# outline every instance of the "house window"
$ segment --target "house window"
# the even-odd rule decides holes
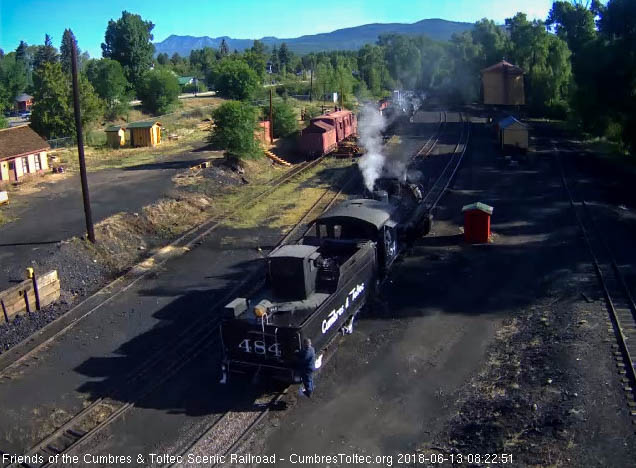
[[[22,170],[23,174],[27,174],[29,173],[28,162],[28,157],[23,157],[22,159],[21,157],[22,165]]]
[[[41,164],[40,154],[36,154],[34,159],[35,161],[35,169],[36,171],[40,171],[42,169]]]

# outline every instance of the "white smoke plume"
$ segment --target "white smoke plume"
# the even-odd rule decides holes
[[[358,124],[358,130],[360,142],[365,150],[365,154],[358,160],[358,165],[362,173],[365,185],[369,191],[373,191],[374,185],[377,178],[381,175],[385,160],[385,156],[382,153],[382,132],[387,124],[386,120],[373,103],[366,103],[363,107],[360,113],[360,118]]]

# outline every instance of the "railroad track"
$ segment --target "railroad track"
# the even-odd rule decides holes
[[[153,392],[169,379],[203,353],[213,352],[219,345],[218,327],[220,323],[220,318],[210,321],[207,315],[182,330],[174,341],[177,345],[166,351],[148,352],[154,357],[132,371],[125,380],[127,384],[127,396],[98,398],[83,410],[24,454],[31,458],[39,458],[45,462],[32,464],[25,463],[7,465],[11,467],[40,468],[52,466],[48,461],[50,457],[76,453],[113,422],[135,406],[135,401],[139,401]],[[311,218],[312,214],[322,212],[334,203],[343,191],[353,180],[347,170],[345,185],[331,198],[327,197],[332,187],[327,188],[323,193],[301,218],[278,242],[277,246],[292,242],[302,237],[301,230]],[[250,294],[263,285],[262,272],[259,268],[216,302],[211,310],[217,310],[239,292],[250,286],[245,293]],[[277,187],[290,180],[295,176],[322,162],[321,158],[302,165],[298,170],[290,170],[278,180]],[[122,392],[115,388],[109,393],[117,395]]]
[[[435,132],[427,141],[413,156],[412,160],[422,155],[422,153],[425,157],[429,155],[437,144],[443,128],[447,122],[447,111],[440,111],[440,121],[438,126]]]
[[[298,164],[289,170],[269,182],[267,188],[254,195],[242,197],[227,211],[186,232],[169,244],[167,247],[191,248],[200,245],[208,235],[241,210],[252,206],[274,192],[280,187],[302,173],[315,167],[324,161],[327,156],[323,156],[314,160]],[[79,317],[70,319],[68,323],[64,324],[47,339],[17,357],[0,369],[0,379],[12,371],[19,370],[21,366],[28,365],[28,360],[78,324],[86,317],[132,286],[153,270],[149,269],[141,273],[136,273],[134,267],[132,270],[111,282],[74,307],[72,310],[94,302],[88,311]],[[41,329],[40,334],[50,327],[55,327],[61,320],[65,320],[68,312]],[[155,268],[163,265],[168,259],[166,258],[155,263]]]
[[[152,353],[153,359],[145,362],[129,374],[126,380],[129,397],[106,397],[96,399],[87,407],[29,450],[24,455],[34,458],[39,456],[45,462],[30,464],[11,464],[10,467],[41,468],[50,466],[49,457],[76,454],[115,421],[135,406],[135,401],[139,401],[157,389],[180,370],[203,353],[212,352],[219,347],[218,327],[221,319],[210,321],[206,315],[202,320],[194,322],[180,332],[174,341],[176,345],[168,351]],[[234,437],[224,453],[231,451],[244,439],[288,389],[273,395],[266,394],[258,398],[255,404],[256,411],[228,411],[189,447],[190,450],[224,424],[232,424],[239,436]],[[331,187],[327,188],[299,221],[286,233],[276,246],[292,242],[302,237],[301,230],[314,216],[329,208],[349,185],[354,182],[349,170],[342,178],[344,182],[336,194],[329,198]],[[258,269],[225,295],[211,309],[216,310],[239,292],[249,295],[263,285],[262,272]],[[273,181],[271,186],[248,201],[253,203],[271,193],[297,175],[318,165],[323,161],[324,157],[295,167]],[[431,136],[416,155],[429,154],[437,143],[443,123],[441,116],[437,133]],[[234,213],[224,214],[223,220],[214,219],[207,223],[205,233],[209,232]],[[119,389],[113,389],[112,395],[120,394]],[[244,209],[245,203],[238,209]]]
[[[563,185],[567,194],[570,205],[574,212],[576,220],[591,258],[592,264],[602,289],[611,323],[611,327],[617,342],[617,349],[614,353],[619,373],[622,377],[623,389],[632,402],[636,396],[636,372],[634,366],[634,359],[636,355],[636,304],[629,287],[609,245],[584,198],[576,193],[568,183],[567,177],[559,154],[557,153],[557,160]],[[632,406],[630,410],[634,425],[636,423],[636,407]]]
[[[189,454],[194,455],[219,454],[225,457],[234,452],[271,410],[289,390],[289,386],[277,392],[264,394],[255,401],[252,409],[246,410],[229,410],[212,422],[210,426],[197,438],[178,454],[179,460],[161,465],[165,468],[180,466],[185,466],[184,461]],[[340,189],[332,198],[327,198],[328,188],[294,227],[299,229],[312,213],[319,214],[332,206],[346,188],[354,182],[350,177]],[[427,156],[433,149],[439,140],[441,130],[447,121],[446,112],[440,112],[440,123],[435,132],[417,152],[412,155],[412,160],[423,154]],[[213,467],[221,465],[223,462],[212,463]],[[330,359],[326,358],[325,363]],[[302,237],[306,231],[298,238]]]
[[[453,179],[462,161],[465,154],[470,136],[470,122],[465,119],[462,113],[459,114],[461,125],[460,136],[452,155],[433,184],[424,197],[423,202],[430,213],[434,210]]]

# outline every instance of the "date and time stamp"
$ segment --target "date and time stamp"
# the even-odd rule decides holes
[[[102,454],[98,455],[87,453],[80,455],[59,454],[50,456],[46,460],[42,454],[31,455],[18,455],[2,454],[0,458],[3,463],[14,464],[47,464],[67,466],[154,466],[158,465],[197,466],[276,466],[333,466],[338,467],[353,466],[404,467],[423,466],[491,466],[513,464],[513,455],[509,453],[472,453],[408,452],[389,455],[374,455],[366,453],[301,454],[292,452],[284,455],[273,454],[261,455],[232,453],[223,455],[199,453],[191,453],[183,455],[174,455],[163,453],[154,453],[131,455]]]

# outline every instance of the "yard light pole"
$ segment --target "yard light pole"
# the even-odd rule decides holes
[[[77,140],[81,182],[87,234],[90,241],[95,244],[95,236],[91,210],[85,160],[83,132],[81,119],[80,100],[78,80],[77,49],[76,42],[73,37],[71,51],[71,53],[73,96],[74,112]]]

